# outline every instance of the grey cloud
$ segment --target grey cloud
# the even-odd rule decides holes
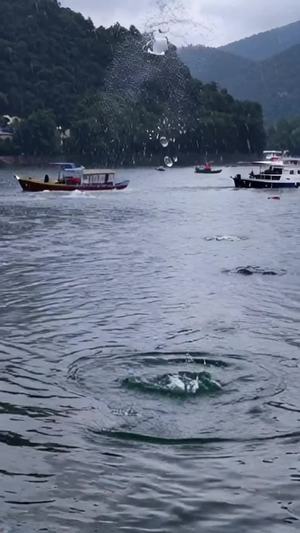
[[[118,21],[127,27],[131,24],[135,24],[139,29],[143,30],[149,21],[169,23],[171,36],[171,40],[186,44],[190,42],[211,45],[219,45],[256,33],[300,19],[300,7],[299,0],[286,0],[280,3],[273,0],[215,0],[97,0],[62,0],[62,4],[91,17],[96,25],[108,26]]]

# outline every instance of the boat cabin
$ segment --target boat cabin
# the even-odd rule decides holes
[[[114,181],[115,173],[113,170],[103,169],[104,170],[98,169],[90,169],[88,170],[83,170],[82,181],[82,187],[86,186],[87,188],[90,186],[104,186],[102,185],[110,186],[114,187]]]
[[[259,173],[255,173],[252,171],[249,176],[251,179],[264,180],[278,181],[283,178],[288,181],[292,180],[296,177],[300,176],[300,167],[296,164],[291,164],[287,165],[282,161],[275,162],[257,161],[256,164],[260,166]]]
[[[83,188],[88,188],[107,187],[107,188],[114,187],[115,172],[113,170],[105,169],[86,169],[82,166],[78,167],[73,163],[53,163],[60,168],[59,169],[57,183],[69,185],[79,185]]]

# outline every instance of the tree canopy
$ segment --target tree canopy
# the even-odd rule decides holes
[[[70,129],[70,135],[62,147],[73,154],[101,160],[110,164],[132,162],[136,158],[148,160],[162,149],[158,139],[162,134],[168,138],[171,150],[184,153],[209,152],[213,153],[256,152],[264,147],[264,132],[261,108],[258,104],[236,101],[224,90],[219,90],[215,83],[205,84],[192,78],[188,68],[179,60],[175,47],[171,45],[165,56],[158,57],[145,53],[145,45],[150,36],[143,35],[133,26],[128,30],[117,24],[110,28],[95,28],[92,21],[69,9],[60,7],[58,0],[0,0],[1,20],[0,61],[1,90],[0,95],[0,113],[20,116],[24,120],[16,127],[14,143],[25,154],[52,154],[63,145],[57,141],[59,130]]]
[[[300,154],[300,117],[298,117],[290,120],[282,120],[275,125],[270,128],[268,132],[268,145],[273,149],[283,150],[284,149],[288,150],[292,154]]]

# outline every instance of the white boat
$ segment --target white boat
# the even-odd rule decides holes
[[[281,151],[273,150],[265,150],[264,152],[263,150],[264,161],[268,163],[272,162],[275,163],[281,162],[286,165],[299,166],[300,166],[300,157],[298,156],[291,156],[288,150]]]
[[[244,177],[240,173],[233,177],[235,187],[240,188],[289,188],[298,188],[300,185],[300,158],[291,159],[287,155],[287,159],[269,160],[258,161],[254,163],[259,166],[259,172],[255,172],[252,170],[249,175]]]

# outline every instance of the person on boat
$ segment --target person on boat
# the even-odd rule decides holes
[[[44,182],[47,183],[49,182],[49,177],[47,173],[44,178]]]
[[[204,166],[204,169],[207,171],[211,171],[211,166],[207,161]]]

